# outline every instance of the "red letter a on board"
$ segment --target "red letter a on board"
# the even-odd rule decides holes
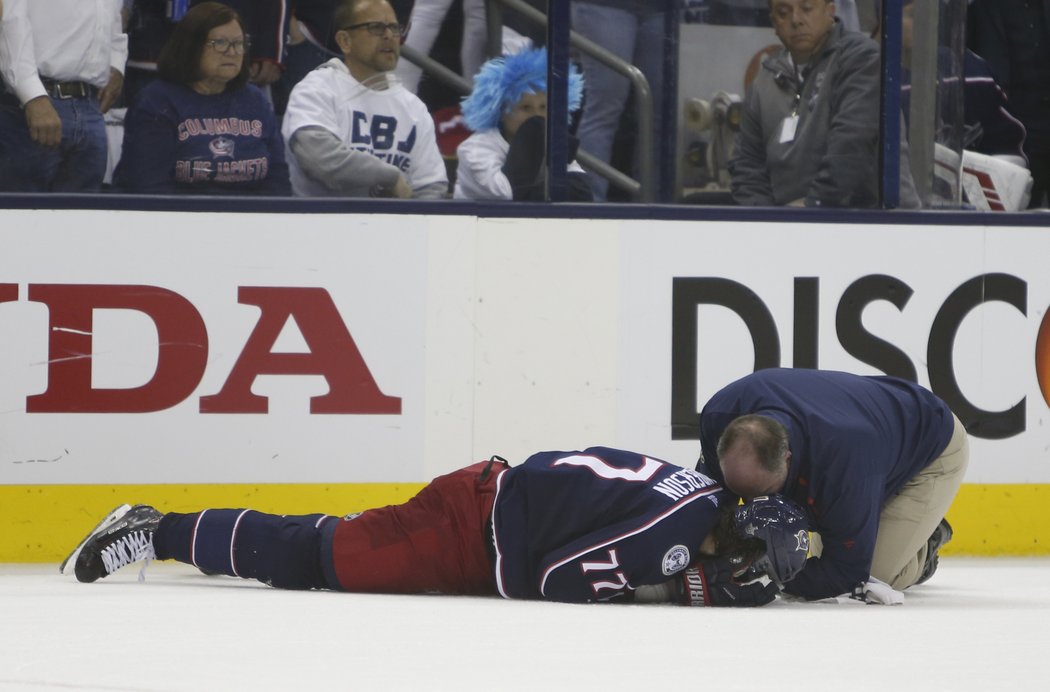
[[[238,297],[239,303],[260,306],[262,315],[220,392],[201,398],[200,409],[201,413],[265,413],[268,409],[268,398],[251,393],[251,386],[258,375],[322,375],[327,381],[330,393],[311,399],[310,413],[365,414],[400,414],[401,398],[383,395],[327,291],[319,288],[240,287]],[[289,317],[293,317],[310,351],[306,353],[273,353],[272,348]]]

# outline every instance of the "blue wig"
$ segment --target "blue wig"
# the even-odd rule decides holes
[[[547,92],[547,58],[546,49],[527,50],[487,61],[475,76],[473,92],[462,100],[461,108],[467,127],[473,131],[492,129],[498,126],[502,115],[510,111],[524,95]],[[582,101],[583,79],[576,65],[570,65],[568,84],[568,109],[570,113],[578,109]]]

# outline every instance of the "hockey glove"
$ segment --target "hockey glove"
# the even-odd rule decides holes
[[[542,201],[544,194],[546,148],[545,144],[546,120],[541,116],[534,116],[521,124],[511,141],[507,157],[502,169],[511,185],[514,201]]]
[[[739,566],[735,566],[726,561],[711,561],[697,564],[683,571],[680,576],[681,602],[691,606],[720,606],[750,607],[766,605],[774,600],[778,591],[776,584],[764,577],[745,582],[738,581],[735,575],[739,570]]]

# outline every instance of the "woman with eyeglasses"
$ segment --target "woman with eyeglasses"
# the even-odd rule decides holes
[[[159,78],[141,91],[125,118],[125,133],[122,156],[114,174],[114,185],[122,191],[161,194],[181,193],[202,194],[252,194],[289,195],[291,191],[282,141],[272,107],[259,89],[248,83],[250,41],[239,15],[232,9],[215,1],[195,5],[176,26],[158,61]]]

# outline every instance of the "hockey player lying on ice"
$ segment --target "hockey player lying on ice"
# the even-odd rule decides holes
[[[581,452],[540,452],[513,469],[498,456],[437,478],[404,504],[379,508],[341,518],[325,515],[277,516],[244,509],[211,509],[192,514],[162,513],[146,505],[122,506],[106,517],[61,566],[73,565],[77,580],[90,583],[140,559],[171,559],[193,565],[206,572],[259,580],[278,588],[378,593],[429,593],[486,595],[567,602],[669,602],[701,606],[758,606],[774,601],[780,586],[801,571],[808,554],[808,526],[802,510],[781,496],[758,497],[738,507],[729,503],[724,488],[703,474],[637,453],[595,446]]]

